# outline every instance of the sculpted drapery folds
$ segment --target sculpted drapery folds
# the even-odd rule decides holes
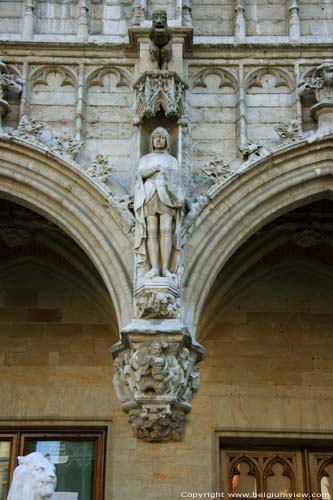
[[[180,171],[178,161],[169,154],[169,134],[163,127],[157,127],[151,135],[151,142],[152,152],[143,156],[138,165],[135,189],[135,196],[134,205],[136,221],[135,246],[135,251],[137,255],[138,275],[145,274],[145,278],[162,277],[172,277],[177,273],[180,245],[180,228],[184,202],[184,196],[182,188]]]

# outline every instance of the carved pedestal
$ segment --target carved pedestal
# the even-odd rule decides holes
[[[136,289],[135,294],[136,316],[140,318],[152,319],[159,318],[171,319],[179,317],[179,293],[178,280],[164,277],[156,277],[145,281],[143,284]]]
[[[178,320],[159,320],[153,321],[135,320],[122,331],[123,342],[114,346],[112,350],[114,358],[115,372],[113,383],[118,397],[122,404],[122,409],[128,414],[130,423],[136,436],[150,442],[161,442],[181,439],[186,415],[191,409],[191,404],[193,397],[198,390],[200,382],[198,363],[202,358],[203,351],[200,345],[193,345],[191,337]]]

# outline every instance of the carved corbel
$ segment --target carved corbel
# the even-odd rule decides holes
[[[191,409],[192,400],[199,388],[200,378],[198,363],[202,358],[203,352],[201,346],[192,344],[190,337],[180,330],[175,332],[161,332],[149,333],[149,322],[145,321],[146,330],[137,323],[136,327],[132,324],[131,331],[123,331],[123,336],[127,345],[116,345],[113,350],[115,372],[113,382],[117,396],[121,402],[123,410],[128,414],[130,423],[136,436],[149,442],[160,442],[181,440],[186,415]]]
[[[14,93],[18,94],[22,92],[23,82],[20,78],[9,73],[6,64],[0,60],[0,135],[5,134],[3,127],[3,120],[4,116],[8,113],[10,108],[8,103],[5,97],[5,92],[8,90]]]
[[[316,68],[312,76],[304,79],[298,85],[300,95],[303,96],[308,94],[312,94],[316,100],[316,104],[311,107],[310,112],[313,117],[318,123],[318,129],[314,137],[321,137],[328,134],[333,134],[333,60],[327,58],[323,63]]]

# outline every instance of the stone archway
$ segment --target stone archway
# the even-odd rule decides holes
[[[207,297],[219,272],[234,253],[245,242],[260,228],[280,215],[297,207],[315,200],[332,196],[333,188],[333,141],[331,136],[311,143],[304,141],[298,144],[280,150],[236,173],[212,195],[212,200],[206,209],[201,213],[194,232],[185,247],[186,260],[184,282],[184,299],[188,324],[197,325]]]
[[[131,235],[126,235],[120,226],[119,216],[109,204],[105,193],[73,165],[55,157],[43,148],[18,139],[3,137],[0,143],[0,196],[19,203],[42,215],[58,226],[79,245],[94,265],[101,277],[112,299],[117,317],[119,329],[132,317],[132,246]]]

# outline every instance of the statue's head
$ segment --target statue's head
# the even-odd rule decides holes
[[[151,138],[151,143],[152,151],[162,151],[169,150],[169,136],[168,132],[165,128],[161,127],[157,127],[152,133]]]
[[[34,452],[22,457],[18,457],[18,465],[15,470],[12,482],[7,499],[8,500],[44,500],[51,499],[55,490],[57,481],[55,471],[55,467],[49,459],[39,452]]]
[[[167,12],[164,10],[157,10],[152,13],[152,23],[153,29],[163,30],[167,28]]]

